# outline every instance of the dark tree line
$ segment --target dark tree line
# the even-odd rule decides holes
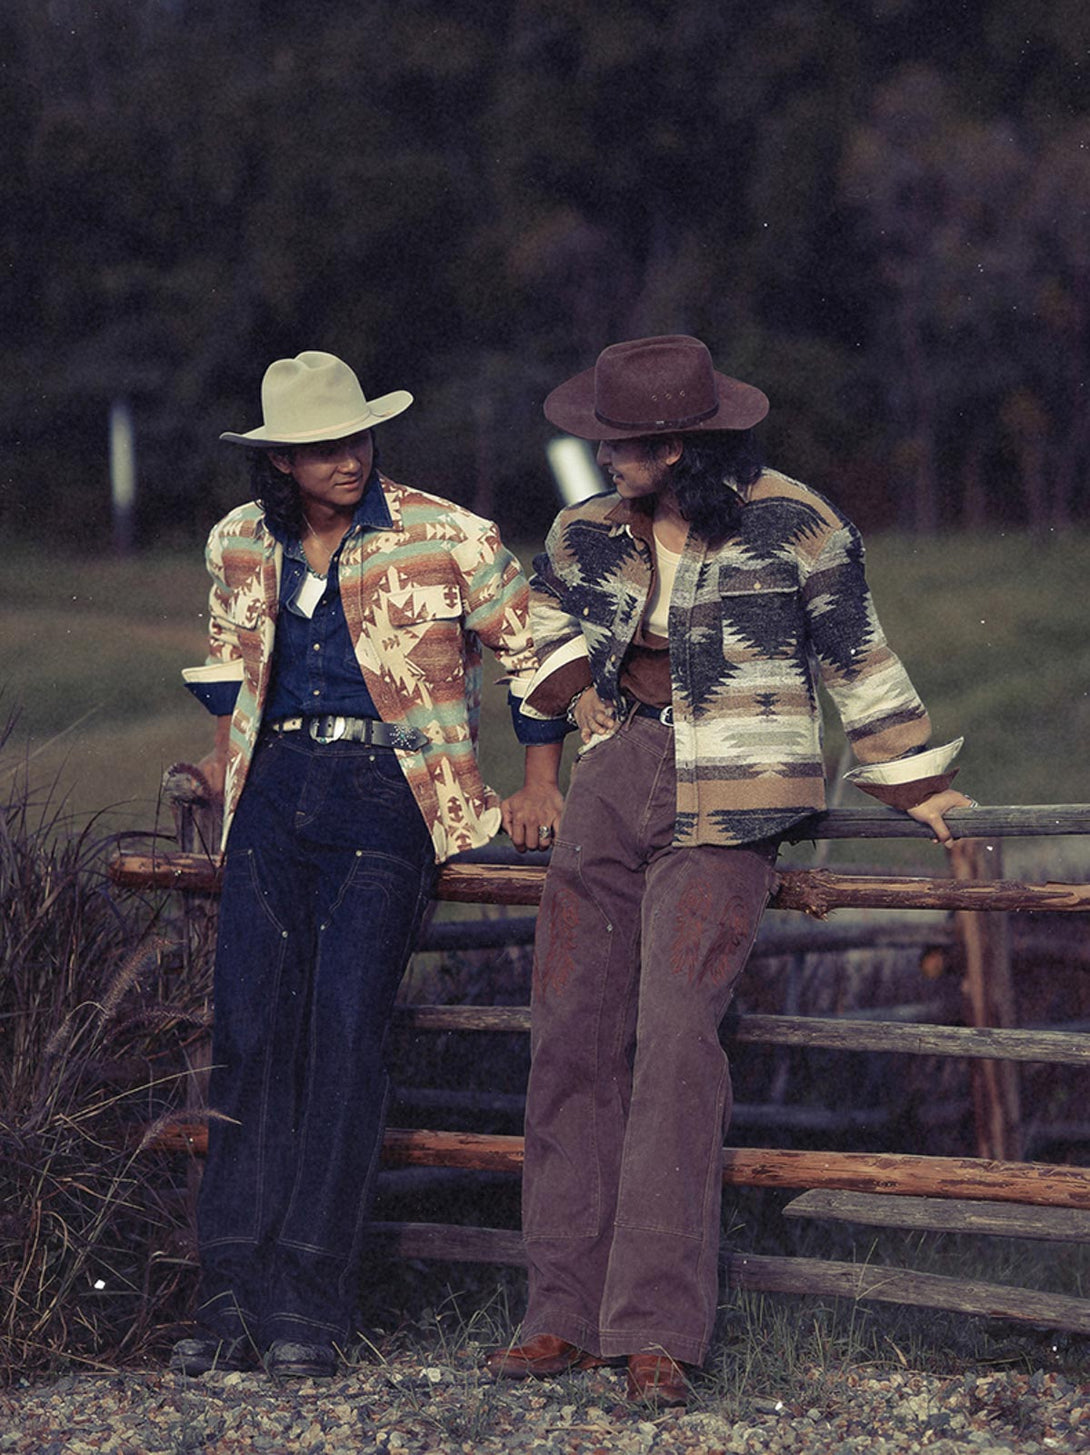
[[[1020,0],[769,0],[756,4],[642,0],[8,0],[0,19],[4,326],[0,333],[0,522],[10,534],[107,542],[106,413],[112,399],[130,400],[138,428],[141,539],[191,538],[240,493],[236,459],[216,443],[219,430],[258,423],[257,381],[268,360],[314,346],[343,354],[373,392],[408,386],[419,403],[387,437],[395,472],[494,514],[509,533],[537,534],[554,509],[539,402],[549,387],[614,339],[677,329],[702,335],[724,367],[762,385],[774,400],[765,443],[775,461],[841,499],[864,524],[1063,526],[1088,514],[1090,326],[1090,109],[1085,96],[1090,10],[1076,0],[1029,8]]]

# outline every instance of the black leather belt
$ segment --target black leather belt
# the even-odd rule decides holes
[[[428,737],[419,730],[374,719],[329,715],[308,717],[298,716],[285,718],[266,724],[269,729],[280,734],[305,730],[316,743],[323,744],[345,741],[398,749],[415,750],[430,742]]]
[[[635,715],[652,718],[668,726],[673,726],[673,707],[671,703],[663,707],[658,707],[641,702],[636,704]]]

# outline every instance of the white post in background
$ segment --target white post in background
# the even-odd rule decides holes
[[[602,493],[607,487],[595,460],[594,450],[588,442],[571,436],[561,436],[550,441],[546,447],[547,457],[564,505],[573,505],[593,495]]]
[[[109,449],[114,551],[120,555],[128,554],[133,544],[133,521],[136,485],[134,434],[131,413],[127,400],[115,400],[111,406],[109,421]]]

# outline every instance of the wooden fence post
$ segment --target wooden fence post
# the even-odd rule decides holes
[[[163,795],[172,812],[177,843],[182,851],[210,857],[218,852],[222,823],[222,802],[213,794],[202,774],[190,764],[180,763],[169,767],[163,777]],[[218,915],[219,893],[205,892],[181,895],[182,951],[190,963],[205,964],[211,969]],[[212,1056],[212,1034],[206,1031],[194,1039],[187,1052],[186,1109],[195,1116],[202,1116],[208,1103],[208,1086]],[[203,1172],[203,1160],[191,1158],[187,1170],[189,1198],[188,1209],[194,1240],[196,1201]],[[206,1008],[211,1022],[211,978],[209,974]]]
[[[967,1023],[975,1028],[1011,1028],[1017,1024],[1007,913],[999,912],[985,914],[961,910],[956,912],[956,923],[965,958],[964,992]],[[975,1060],[969,1069],[975,1124],[976,1153],[979,1157],[1007,1161],[1021,1160],[1024,1150],[1018,1065],[1009,1061]],[[1001,849],[997,840],[960,839],[950,852],[955,880],[1002,879]]]

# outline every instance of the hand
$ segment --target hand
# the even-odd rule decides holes
[[[502,824],[517,851],[551,848],[559,824],[564,800],[556,784],[526,784],[501,803]]]
[[[215,749],[195,765],[206,781],[212,794],[213,798],[222,800],[224,795],[227,761],[226,752]]]
[[[224,796],[226,775],[230,744],[231,714],[217,716],[212,750],[196,765],[198,770],[204,777],[214,798],[222,800]]]
[[[617,723],[616,715],[612,707],[603,702],[594,687],[590,686],[579,696],[574,709],[574,715],[583,743],[587,742],[596,735],[608,735],[616,729]]]
[[[907,811],[916,820],[930,827],[935,836],[934,842],[942,843],[948,850],[955,841],[954,836],[946,824],[943,815],[951,809],[962,807],[976,807],[975,801],[954,789],[947,789],[931,796]]]

